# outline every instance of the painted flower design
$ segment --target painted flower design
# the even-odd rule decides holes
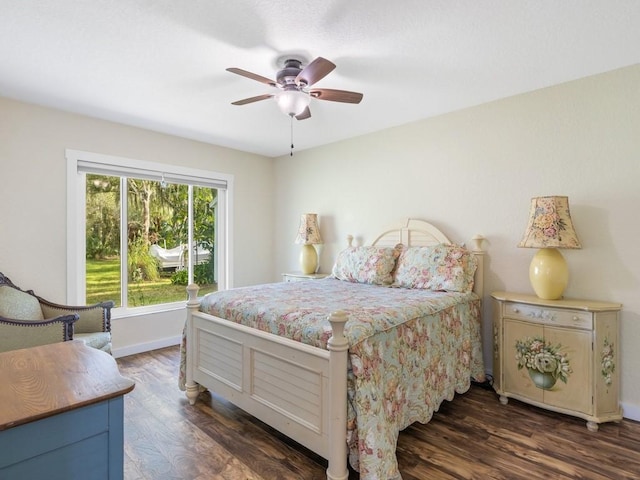
[[[556,380],[560,379],[563,383],[567,383],[568,376],[573,373],[566,353],[561,352],[562,346],[559,344],[554,346],[540,337],[530,338],[516,341],[516,355],[515,357],[518,362],[518,369],[525,368],[545,374],[550,374]]]
[[[493,339],[494,355],[494,359],[498,360],[500,358],[499,356],[500,352],[499,335],[499,329],[496,323],[493,328]]]
[[[604,341],[603,348],[601,354],[601,372],[604,378],[604,381],[607,386],[611,385],[613,381],[613,373],[615,372],[614,351],[614,346],[607,337]]]

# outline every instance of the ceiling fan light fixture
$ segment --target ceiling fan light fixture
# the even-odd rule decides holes
[[[285,115],[292,116],[296,116],[302,113],[309,104],[311,98],[309,94],[303,91],[297,90],[284,90],[275,95],[276,102],[279,108]]]

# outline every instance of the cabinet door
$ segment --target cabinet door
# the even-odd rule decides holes
[[[522,364],[521,354],[518,347],[524,342],[543,337],[543,327],[540,325],[522,322],[504,317],[503,346],[502,352],[504,375],[504,390],[508,392],[522,396],[540,403],[544,402],[544,390],[536,386],[533,381],[529,369]]]
[[[592,332],[585,330],[545,327],[544,332],[545,339],[548,345],[557,350],[558,354],[563,356],[563,361],[566,369],[564,377],[566,383],[559,378],[554,387],[544,392],[544,400],[546,404],[590,414],[592,414],[592,384],[592,367],[590,362],[592,346]]]
[[[590,361],[591,355],[591,331],[538,325],[505,318],[504,325],[504,362],[505,382],[508,391],[551,406],[592,414],[592,373]]]

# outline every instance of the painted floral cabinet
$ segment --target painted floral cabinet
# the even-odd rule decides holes
[[[618,420],[622,418],[619,402],[619,358],[618,316],[622,305],[614,303],[564,299],[558,300],[544,300],[535,296],[494,291],[493,320],[494,354],[494,387],[504,405],[510,396],[534,405],[585,419],[589,430],[597,431],[599,423]]]

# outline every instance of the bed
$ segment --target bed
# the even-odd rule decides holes
[[[442,402],[468,390],[472,378],[484,380],[481,340],[481,323],[484,253],[480,247],[482,236],[475,237],[472,250],[454,244],[436,227],[424,221],[410,219],[384,232],[368,247],[348,247],[339,254],[330,277],[320,280],[262,285],[217,292],[197,300],[197,285],[188,286],[187,318],[181,353],[180,386],[192,405],[201,391],[207,388],[328,460],[327,479],[346,480],[348,476],[347,460],[359,472],[362,480],[401,478],[394,454],[399,431],[417,421],[426,424]],[[428,269],[414,268],[422,262],[431,262]]]

